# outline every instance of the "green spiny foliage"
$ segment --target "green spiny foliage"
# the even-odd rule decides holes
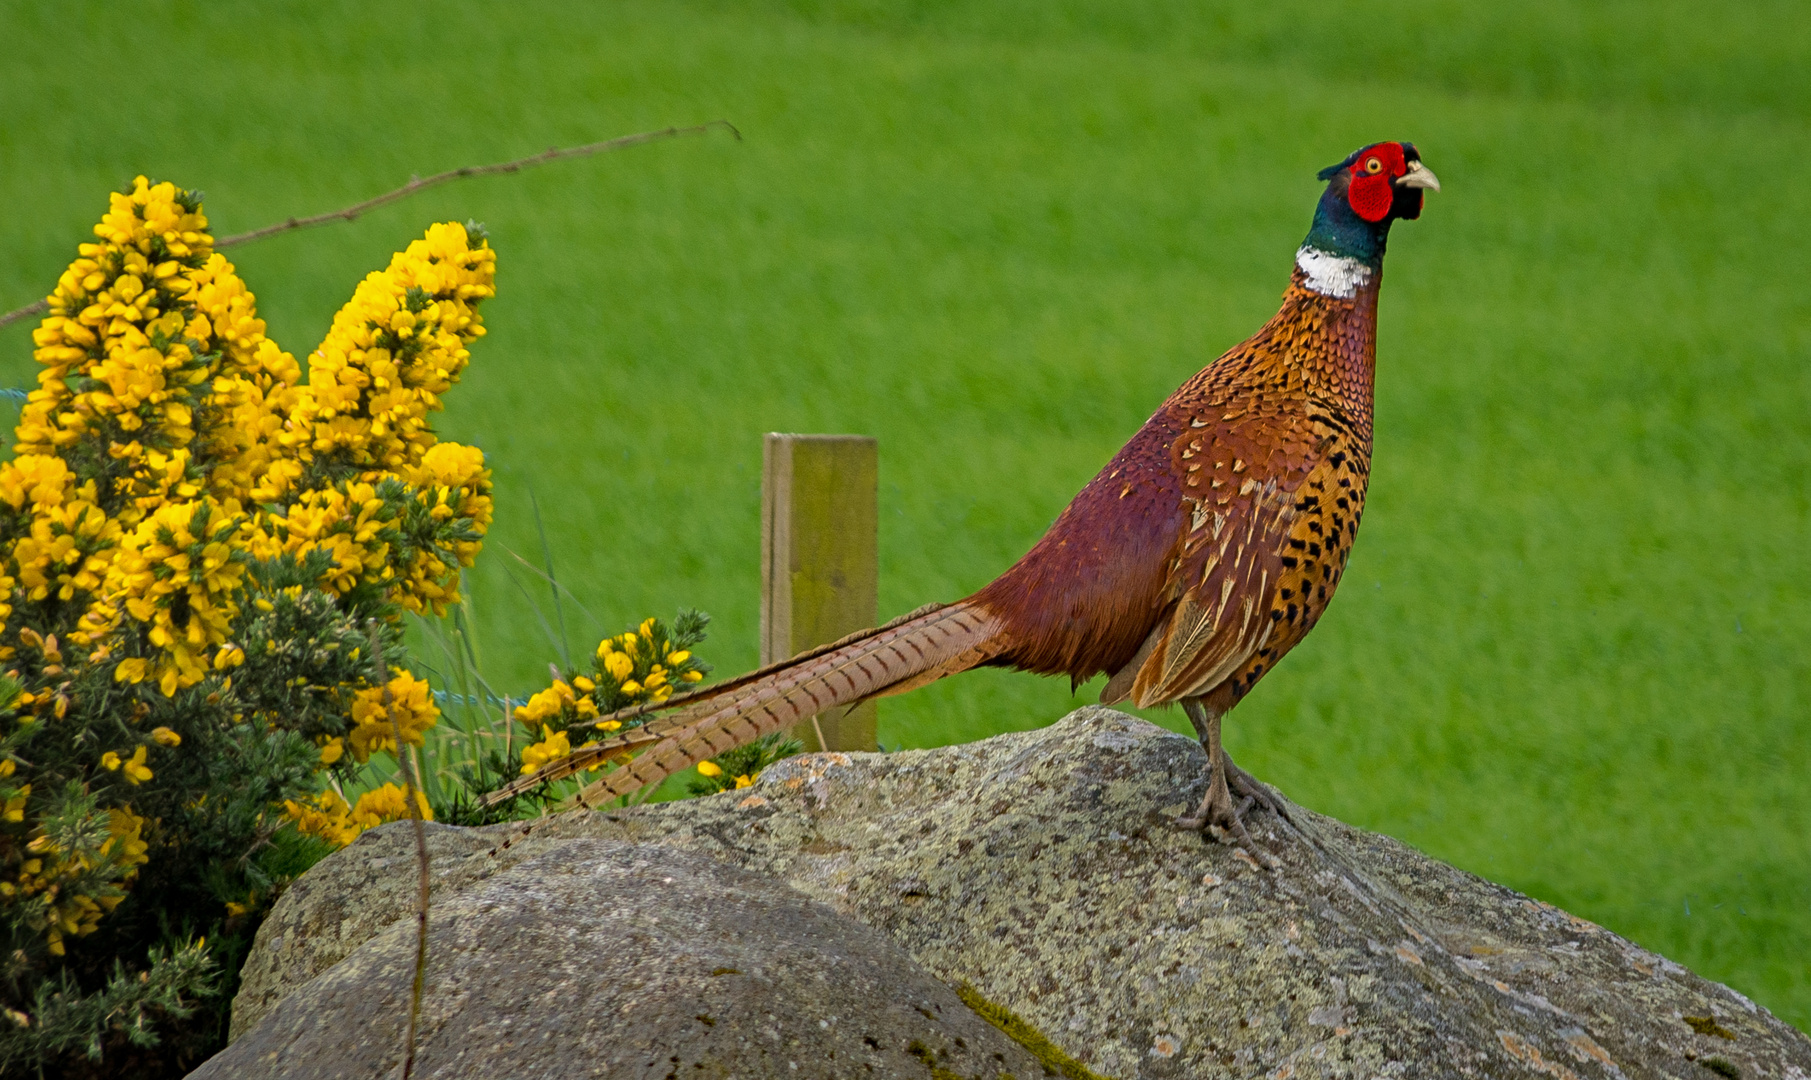
[[[688,790],[692,795],[702,796],[749,786],[762,771],[775,762],[802,752],[805,744],[785,732],[776,732],[701,763],[698,777],[688,781]]]
[[[109,1050],[117,1057],[123,1049],[150,1050],[164,1042],[158,1029],[168,1027],[168,1021],[191,1018],[201,1001],[217,995],[223,977],[204,940],[149,947],[141,964],[130,966],[117,959],[97,988],[88,989],[67,969],[37,983],[23,1010],[9,1007],[0,1021],[0,1074],[19,1075],[60,1062],[102,1060]]]

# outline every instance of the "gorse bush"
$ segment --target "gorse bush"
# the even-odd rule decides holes
[[[212,243],[198,194],[140,178],[120,194],[58,283],[34,340],[42,372],[22,411],[13,459],[0,466],[0,876],[1,1067],[156,1044],[158,1024],[183,1017],[235,967],[258,908],[326,845],[285,824],[377,753],[396,750],[392,716],[414,743],[437,715],[425,684],[400,665],[379,673],[372,650],[401,661],[401,614],[444,611],[492,519],[489,475],[478,449],[437,440],[427,423],[483,332],[476,305],[493,294],[494,257],[480,228],[440,223],[360,284],[311,359],[306,384],[295,358],[267,338],[252,295]],[[401,791],[389,784],[358,799],[359,825],[403,815]],[[199,1029],[196,1047],[166,1047],[177,1059],[216,1036]]]
[[[583,746],[648,722],[609,714],[666,698],[703,678],[704,614],[683,611],[671,629],[655,619],[601,642],[587,670],[570,670],[524,701],[460,693],[466,717],[429,745],[440,715],[434,691],[404,649],[403,614],[445,615],[491,524],[491,481],[480,450],[437,439],[428,423],[484,333],[477,306],[493,294],[494,257],[482,227],[438,224],[358,285],[307,366],[266,337],[253,296],[214,246],[197,193],[140,178],[118,194],[59,282],[33,340],[42,370],[20,416],[13,459],[0,463],[0,991],[0,1068],[140,1075],[182,1072],[222,1042],[228,990],[263,912],[284,883],[367,828],[410,814],[404,789],[393,780],[399,755],[426,753],[430,764],[417,812],[477,823],[532,813],[583,784],[583,776],[490,806],[484,795]],[[787,748],[776,743],[729,763],[743,782]],[[501,701],[503,727],[479,719],[472,701]]]
[[[658,619],[647,619],[637,629],[599,642],[589,674],[569,673],[513,711],[514,719],[542,738],[523,750],[519,773],[529,775],[572,752],[571,733],[582,725],[610,735],[645,722],[646,714],[623,721],[598,717],[650,701],[663,702],[677,689],[702,680],[710,668],[692,655],[691,650],[704,639],[707,620],[697,612],[681,613],[671,633]]]
[[[710,670],[695,654],[709,618],[683,611],[670,629],[656,618],[600,643],[586,670],[567,670],[536,694],[499,698],[476,674],[476,655],[455,649],[463,718],[439,733],[437,695],[403,646],[405,613],[435,634],[493,519],[490,477],[479,449],[438,440],[428,423],[484,332],[477,305],[493,294],[494,255],[480,226],[440,223],[360,283],[303,369],[266,336],[252,295],[213,244],[198,194],[141,177],[119,194],[59,282],[34,338],[41,374],[21,413],[13,459],[0,464],[0,988],[0,1069],[143,1076],[180,1073],[221,1044],[233,978],[264,910],[287,881],[370,827],[410,815],[398,757],[427,754],[419,814],[477,824],[538,812],[583,785],[585,773],[500,802],[483,796],[596,740],[619,737],[649,720],[610,714],[670,698]],[[740,785],[798,744],[771,739],[703,767],[697,793]]]

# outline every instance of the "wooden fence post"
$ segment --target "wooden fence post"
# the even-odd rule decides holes
[[[762,558],[761,663],[770,663],[874,625],[877,611],[877,440],[868,436],[769,434],[765,437],[764,460]],[[876,704],[870,701],[845,716],[840,708],[796,726],[794,733],[809,749],[876,750]]]

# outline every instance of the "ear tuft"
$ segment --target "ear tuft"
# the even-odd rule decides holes
[[[1347,158],[1340,162],[1322,169],[1317,175],[1318,179],[1324,181],[1330,180],[1341,171],[1351,167],[1366,148],[1362,147],[1350,154]]]

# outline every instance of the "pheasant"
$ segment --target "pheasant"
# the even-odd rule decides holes
[[[1024,558],[968,599],[925,607],[887,624],[711,687],[617,714],[617,721],[656,708],[674,710],[625,736],[589,745],[496,794],[497,798],[613,760],[623,763],[581,792],[579,803],[591,807],[658,782],[674,772],[830,709],[904,692],[969,668],[995,665],[1082,681],[1108,673],[1102,704],[1182,705],[1207,752],[1207,791],[1198,809],[1175,823],[1224,837],[1247,835],[1242,818],[1255,802],[1278,809],[1263,787],[1230,762],[1221,741],[1221,719],[1315,625],[1337,587],[1359,525],[1370,466],[1375,328],[1382,259],[1392,222],[1419,217],[1425,191],[1440,188],[1411,143],[1371,144],[1318,174],[1326,183],[1279,311],[1254,336],[1222,355],[1179,388],[1070,504]]]

